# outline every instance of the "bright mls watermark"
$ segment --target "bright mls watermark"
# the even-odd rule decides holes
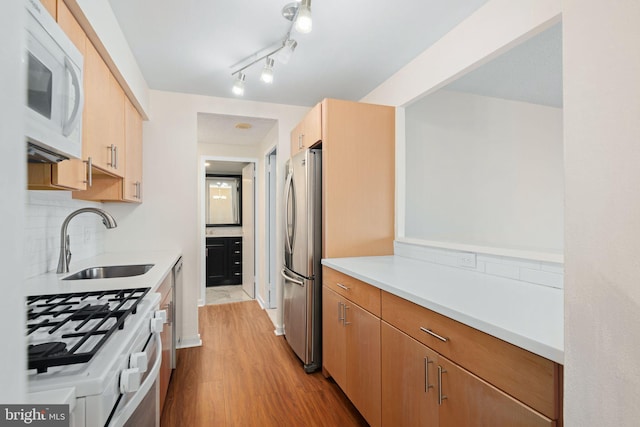
[[[70,423],[69,416],[69,405],[0,405],[0,427],[28,426],[47,427],[69,427]]]

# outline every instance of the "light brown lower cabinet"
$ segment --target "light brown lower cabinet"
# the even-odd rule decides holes
[[[424,426],[428,427],[495,426],[547,427],[555,426],[556,422],[539,413],[452,362],[418,341],[383,321],[381,325],[382,373],[382,426]]]
[[[167,311],[167,322],[164,326],[163,330],[160,335],[162,347],[162,352],[160,369],[159,374],[159,382],[160,412],[161,414],[164,405],[172,372],[172,358],[173,332],[172,328],[173,316],[172,307],[173,309],[173,283],[171,275],[168,275],[158,289],[158,291],[161,295],[161,299],[160,308]]]
[[[335,270],[323,267],[323,372],[334,379],[371,426],[396,427],[400,426],[443,427],[507,426],[512,427],[562,427],[562,366],[530,352]]]
[[[356,304],[324,286],[323,291],[323,369],[325,373],[332,376],[354,405],[371,426],[380,426],[381,407],[380,378],[380,319]]]

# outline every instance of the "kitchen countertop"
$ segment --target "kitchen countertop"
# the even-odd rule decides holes
[[[563,334],[564,314],[563,290],[466,270],[398,256],[380,256],[376,257],[362,257],[323,259],[322,264],[453,319],[563,365],[564,355],[564,338]]]
[[[129,251],[123,252],[105,253],[83,260],[71,261],[69,273],[61,274],[56,274],[55,271],[30,278],[25,280],[26,292],[27,296],[86,291],[151,287],[151,292],[155,292],[164,279],[171,271],[175,263],[181,255],[179,251]],[[117,278],[73,280],[61,280],[78,271],[89,267],[123,265],[131,265],[134,264],[155,264],[147,273],[137,276]]]

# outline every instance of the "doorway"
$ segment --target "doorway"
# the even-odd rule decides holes
[[[276,209],[277,175],[276,171],[277,163],[277,150],[275,147],[266,155],[265,162],[265,181],[266,189],[265,205],[266,213],[265,217],[266,243],[265,251],[266,255],[266,263],[267,299],[264,303],[267,309],[277,309],[276,286],[277,280],[276,247],[277,236],[276,227]]]
[[[200,232],[203,251],[202,268],[202,284],[200,305],[229,303],[252,300],[255,296],[256,276],[256,247],[255,240],[256,214],[255,167],[258,159],[246,158],[225,158],[201,156],[201,165],[203,189],[202,194],[202,207],[203,227]],[[208,211],[234,205],[228,200],[237,198],[235,211],[224,215]],[[224,217],[225,221],[215,222],[218,217]]]

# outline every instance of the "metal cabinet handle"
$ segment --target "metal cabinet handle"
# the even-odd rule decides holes
[[[337,286],[343,289],[348,291],[349,289],[350,291],[350,288],[340,283],[336,283]]]
[[[428,369],[428,365],[431,363],[433,363],[433,361],[430,361],[428,357],[425,357],[424,359],[425,379],[425,393],[427,393],[429,388],[431,388],[434,386],[429,384],[429,378]]]
[[[440,340],[444,342],[448,342],[449,339],[438,334],[429,329],[422,327],[420,327],[420,330]]]
[[[438,366],[438,404],[442,406],[442,401],[448,398],[446,395],[443,395],[442,390],[442,374],[448,372],[445,370],[440,366]]]
[[[110,159],[110,161],[106,164],[109,166],[113,167],[114,159],[114,144],[109,145],[111,146],[107,146],[107,149],[111,152],[109,153]]]
[[[140,181],[136,181],[133,185],[135,186],[135,191],[134,198],[141,199],[141,185]]]
[[[344,319],[343,312],[342,308],[343,304],[341,301],[338,301],[338,321],[344,323]]]
[[[303,144],[303,140],[304,134],[300,134],[298,137],[298,147],[299,149],[303,147],[304,146]]]
[[[343,304],[344,308],[344,318],[343,322],[344,326],[350,325],[353,322],[348,322],[347,319],[347,309],[350,309],[350,307],[345,304]]]
[[[118,169],[118,146],[114,146],[114,157],[115,159],[114,164],[114,168],[117,169]]]
[[[89,158],[85,161],[83,162],[87,164],[87,180],[82,182],[88,184],[89,187],[92,187],[92,159],[91,157],[87,157]]]

